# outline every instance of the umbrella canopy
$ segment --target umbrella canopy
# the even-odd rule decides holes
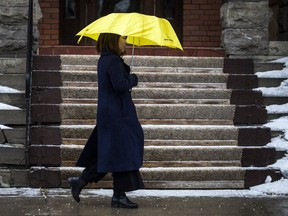
[[[183,51],[183,49],[180,43],[174,30],[171,25],[167,20],[163,18],[159,18],[155,16],[146,15],[138,13],[112,13],[98,19],[87,26],[75,35],[80,37],[77,43],[79,43],[83,36],[91,38],[97,41],[100,33],[112,33],[117,34],[123,36],[127,36],[127,43],[132,44],[138,46],[163,46],[173,48],[177,48]]]

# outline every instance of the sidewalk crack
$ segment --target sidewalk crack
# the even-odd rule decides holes
[[[40,191],[44,199],[46,207],[48,214],[46,215],[51,216],[52,216],[51,210],[48,202],[47,194],[47,190],[42,188],[40,188]]]

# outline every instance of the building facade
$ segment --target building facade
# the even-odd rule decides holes
[[[75,34],[95,19],[112,12],[138,12],[150,15],[154,15],[168,19],[174,28],[180,41],[185,49],[185,54],[180,51],[170,50],[170,55],[213,56],[223,56],[223,50],[221,47],[221,33],[222,29],[220,19],[220,9],[222,4],[222,0],[144,0],[83,0],[39,0],[43,16],[39,24],[40,36],[39,41],[40,49],[40,53],[51,53],[55,52],[66,53],[72,52],[77,53],[95,53],[94,48],[85,47],[81,49],[81,46],[90,46],[95,43],[89,39],[83,40],[79,47]],[[156,49],[154,55],[169,55],[169,50],[165,49]],[[141,54],[153,54],[150,49],[140,49]]]

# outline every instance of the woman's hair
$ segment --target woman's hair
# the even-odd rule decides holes
[[[101,53],[103,51],[113,51],[119,54],[120,55],[122,55],[122,53],[120,53],[119,46],[119,41],[120,35],[111,33],[101,33],[98,38],[97,45],[96,47],[98,52]]]

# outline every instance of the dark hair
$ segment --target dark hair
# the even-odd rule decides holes
[[[120,35],[111,33],[101,33],[99,36],[96,47],[98,52],[101,53],[101,52],[106,50],[107,51],[112,51],[118,53],[119,55],[121,54],[119,50],[119,41]]]

